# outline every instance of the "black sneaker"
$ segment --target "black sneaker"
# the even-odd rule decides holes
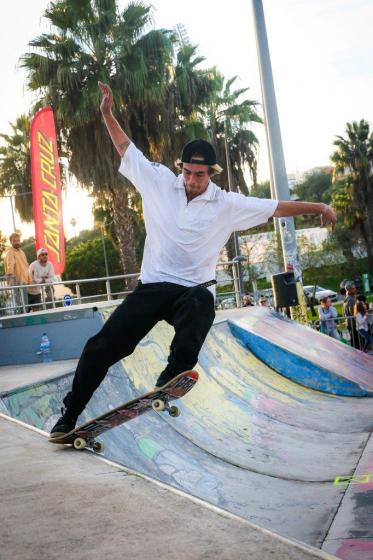
[[[50,437],[58,437],[62,436],[71,431],[75,428],[78,416],[76,415],[72,415],[68,412],[64,412],[52,429],[51,428]],[[61,413],[64,411],[61,409]]]
[[[166,370],[162,372],[158,378],[156,383],[155,386],[157,388],[161,387],[165,385],[175,377],[179,374],[172,372]]]
[[[72,404],[71,392],[68,392],[63,401],[64,407],[61,408],[61,413],[62,415],[57,422],[53,427],[50,433],[50,437],[57,437],[62,436],[67,433],[73,430],[75,427],[79,414],[75,414],[72,409],[73,402]]]

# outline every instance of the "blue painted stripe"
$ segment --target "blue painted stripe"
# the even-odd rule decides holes
[[[289,349],[284,349],[277,345],[254,333],[239,326],[232,321],[228,321],[229,326],[233,335],[245,346],[263,362],[282,375],[303,386],[327,393],[341,396],[358,397],[372,397],[373,393],[363,388],[358,384],[339,376],[332,372],[320,367],[296,354],[292,353]]]

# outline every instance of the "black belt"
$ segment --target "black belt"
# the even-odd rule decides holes
[[[211,280],[197,285],[200,287],[206,287],[206,288],[213,285],[217,284],[217,282],[214,278],[214,280]]]

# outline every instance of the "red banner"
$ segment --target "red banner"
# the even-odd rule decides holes
[[[55,274],[60,274],[64,271],[65,259],[64,237],[62,207],[61,181],[55,127],[53,112],[51,107],[45,107],[36,113],[31,123],[30,132],[31,174],[32,185],[33,207],[37,250],[42,247],[48,250],[48,259],[53,265]]]

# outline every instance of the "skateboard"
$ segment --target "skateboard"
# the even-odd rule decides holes
[[[49,442],[57,444],[72,444],[75,449],[83,449],[86,447],[90,448],[97,452],[102,452],[105,444],[95,439],[101,434],[135,418],[151,410],[158,412],[167,411],[171,417],[176,417],[180,415],[180,411],[178,407],[174,406],[170,406],[169,402],[182,397],[188,393],[196,383],[198,379],[198,372],[191,370],[180,374],[163,386],[138,397],[119,406],[77,427],[73,430],[59,437],[50,437]]]

